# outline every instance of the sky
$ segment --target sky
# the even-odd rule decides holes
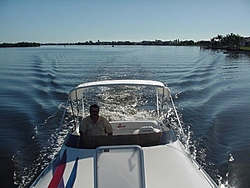
[[[238,34],[245,37],[250,35],[250,0],[0,0],[0,43],[7,42],[12,43],[25,41],[26,42],[35,42],[44,43],[53,42],[57,43],[64,42],[80,42],[91,41],[96,42],[97,40],[104,41],[128,41],[159,40],[166,41],[178,39],[181,40],[192,40],[196,41],[205,40],[209,40],[213,37],[219,35],[226,35],[231,33]]]

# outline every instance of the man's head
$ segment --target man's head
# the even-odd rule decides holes
[[[90,115],[93,117],[95,117],[99,115],[99,106],[95,104],[93,104],[92,106],[91,104],[89,111],[90,111]]]

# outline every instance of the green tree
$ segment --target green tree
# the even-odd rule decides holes
[[[230,34],[229,34],[222,38],[222,44],[227,46],[231,48],[237,48],[239,47],[241,42],[242,42],[243,38],[243,37],[237,34],[237,35],[232,33]]]

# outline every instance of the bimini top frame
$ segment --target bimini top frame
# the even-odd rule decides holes
[[[69,101],[72,105],[72,101],[77,100],[82,100],[82,94],[84,91],[84,90],[92,87],[111,86],[119,85],[136,86],[151,86],[156,88],[157,92],[157,101],[158,99],[158,94],[160,94],[164,97],[166,97],[169,101],[169,98],[172,104],[180,126],[182,131],[183,131],[181,125],[175,106],[171,95],[171,90],[163,83],[158,81],[146,80],[104,80],[102,81],[97,81],[84,83],[80,84],[75,88],[70,91],[66,106],[69,104]],[[61,119],[60,130],[61,128],[63,123],[63,119],[65,115],[66,111],[66,109],[65,109],[62,120]],[[159,117],[159,106],[157,102],[157,107],[158,115]],[[83,108],[83,112],[84,114],[84,110]]]
[[[152,86],[157,88],[158,93],[163,95],[168,98],[170,97],[170,89],[164,84],[162,82],[149,80],[106,80],[102,81],[99,81],[91,82],[80,84],[75,88],[71,90],[69,96],[69,100],[73,101],[74,100],[81,99],[83,91],[88,88],[92,87],[109,86],[115,85],[119,85],[144,86]]]

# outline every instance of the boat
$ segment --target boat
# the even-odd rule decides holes
[[[68,98],[61,122],[60,130],[70,126],[70,130],[61,149],[55,157],[33,182],[30,187],[42,188],[47,187],[66,187],[111,188],[136,188],[160,188],[164,187],[193,188],[213,188],[218,187],[214,181],[190,154],[180,140],[176,130],[183,134],[183,129],[169,87],[162,82],[150,80],[103,80],[84,83],[80,84],[69,92]],[[79,124],[83,118],[88,115],[88,109],[91,104],[98,104],[100,108],[100,114],[108,119],[113,129],[113,135],[109,136],[104,135],[100,136],[84,136],[79,134]]]

